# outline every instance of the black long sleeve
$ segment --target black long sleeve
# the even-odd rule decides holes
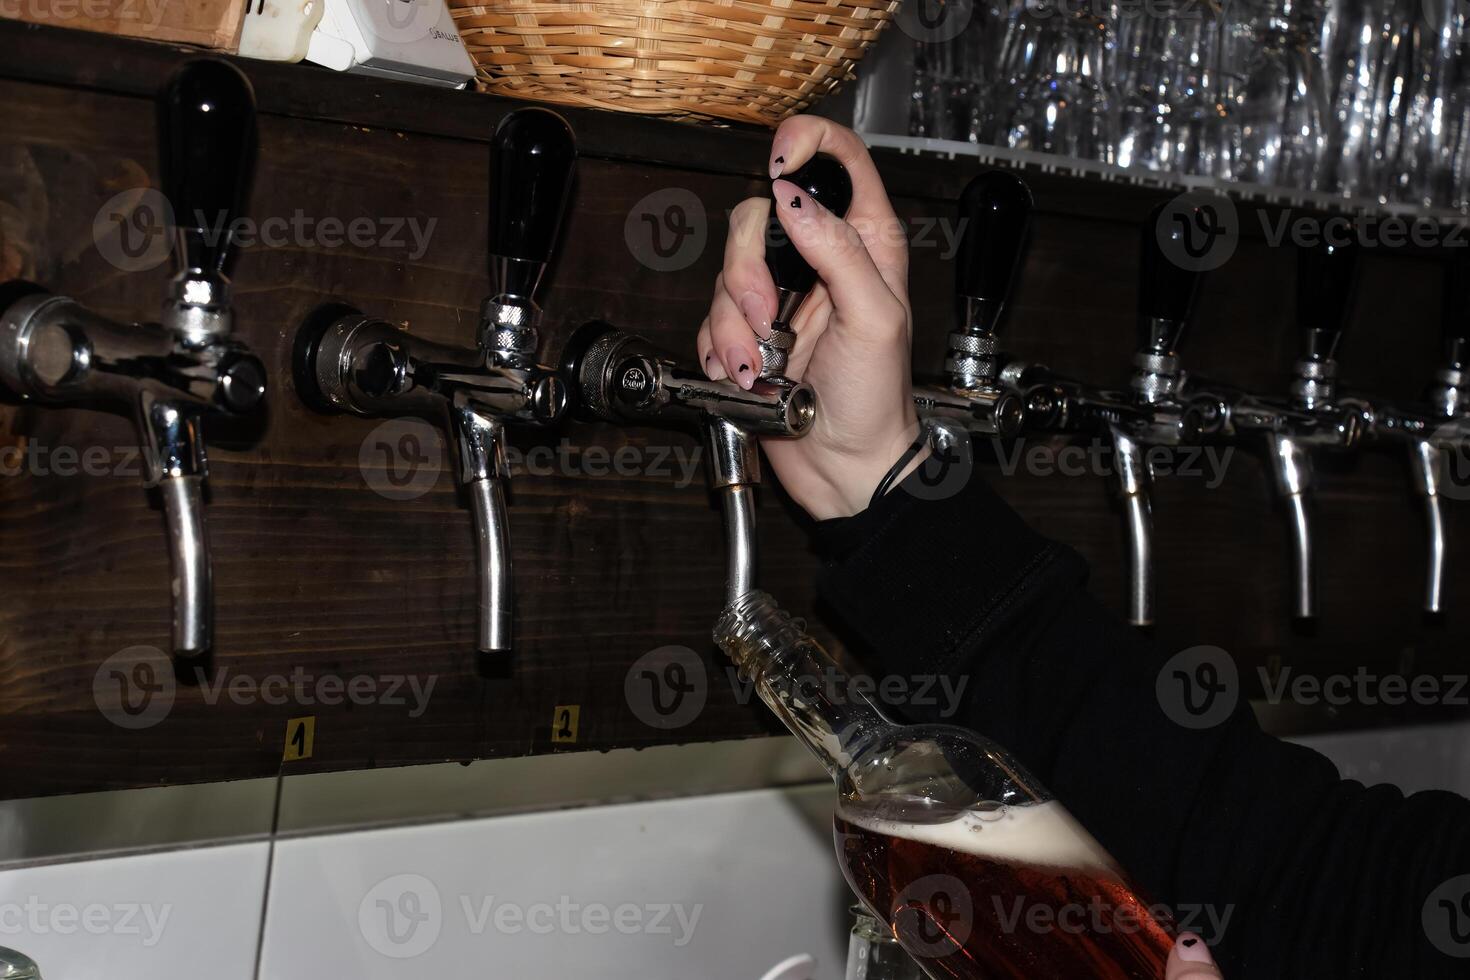
[[[1470,957],[1470,897],[1441,904],[1446,880],[1470,874],[1470,801],[1447,792],[1421,792],[1406,798],[1398,789],[1343,780],[1325,756],[1264,734],[1243,697],[1220,723],[1197,729],[1175,723],[1155,687],[1168,656],[1103,609],[1086,591],[1087,568],[1081,557],[1030,528],[977,476],[962,491],[942,500],[920,499],[900,487],[858,517],[817,524],[815,534],[828,562],[819,587],[826,610],[876,675],[939,675],[965,691],[955,707],[933,698],[900,709],[910,721],[942,721],[972,728],[1010,749],[1106,846],[1148,894],[1209,939],[1227,980],[1370,977],[1400,980],[1470,976],[1470,959],[1448,956],[1441,946]]]

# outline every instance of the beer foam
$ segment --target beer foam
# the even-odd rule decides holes
[[[854,815],[839,807],[838,814],[841,819],[871,832],[926,844],[998,862],[1107,872],[1112,877],[1120,875],[1117,866],[1103,846],[1085,830],[1059,802],[1048,801],[1043,803],[1005,807],[1001,810],[982,813],[969,810],[950,820],[936,823],[907,822],[866,815]]]

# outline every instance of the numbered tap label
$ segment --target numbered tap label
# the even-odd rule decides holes
[[[387,499],[398,501],[417,499],[432,490],[437,483],[443,463],[444,443],[439,430],[425,421],[415,418],[399,418],[384,422],[372,430],[362,443],[359,454],[360,471],[367,486]]]

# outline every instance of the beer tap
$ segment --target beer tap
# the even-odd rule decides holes
[[[1441,502],[1446,471],[1451,454],[1470,453],[1470,335],[1470,259],[1461,248],[1444,263],[1443,356],[1419,404],[1408,407],[1386,405],[1369,413],[1367,434],[1373,440],[1407,448],[1413,487],[1423,502],[1428,535],[1427,564],[1423,610],[1434,615],[1442,611],[1446,534]]]
[[[235,223],[247,195],[256,148],[255,102],[249,83],[237,69],[219,60],[186,62],[168,82],[157,106],[163,188],[171,210],[175,272],[158,323],[121,324],[106,318],[69,299],[24,282],[0,289],[10,300],[0,299],[0,381],[20,398],[52,406],[83,406],[132,417],[138,428],[147,487],[160,489],[170,556],[173,602],[172,647],[179,656],[194,657],[208,653],[213,643],[212,573],[202,503],[207,464],[204,423],[209,416],[248,416],[261,406],[267,385],[263,363],[232,337],[233,313],[226,267],[231,256]]]
[[[567,392],[556,369],[536,363],[540,309],[534,299],[553,251],[573,178],[576,156],[573,135],[563,118],[545,109],[521,109],[504,116],[491,141],[489,268],[492,290],[481,306],[476,347],[457,347],[413,337],[394,324],[335,303],[317,310],[298,331],[293,367],[298,394],[316,410],[362,415],[415,414],[439,422],[455,435],[459,478],[470,498],[477,549],[478,603],[477,649],[485,654],[507,652],[512,648],[512,581],[504,485],[509,476],[503,445],[506,424],[550,425],[562,418]]]
[[[1011,388],[1002,383],[996,330],[1018,268],[1025,240],[1032,198],[1029,188],[1018,176],[994,169],[975,177],[966,187],[959,202],[960,244],[956,259],[955,303],[959,328],[949,334],[945,385],[917,385],[914,390],[915,404],[921,419],[953,424],[972,434],[1009,437],[1018,434],[1026,420],[1027,400],[1045,398],[1037,407],[1043,416],[1049,413],[1054,403],[1045,386],[1019,380],[1019,374],[1012,375]]]
[[[769,337],[759,342],[763,366],[748,392],[729,380],[713,381],[640,337],[597,320],[574,332],[561,361],[581,417],[620,424],[693,425],[700,429],[710,464],[710,485],[721,500],[727,535],[727,604],[731,604],[755,589],[756,553],[754,495],[761,478],[757,436],[802,437],[816,421],[817,401],[810,385],[792,381],[784,373],[796,336],[790,325],[818,278],[781,227],[773,204],[766,233],[766,262],[778,292],[778,312]],[[840,162],[820,155],[786,177],[835,214],[844,216],[851,200],[851,180]]]
[[[1364,402],[1339,396],[1336,355],[1350,310],[1358,248],[1351,242],[1330,243],[1325,241],[1298,248],[1296,319],[1303,340],[1285,398],[1266,398],[1192,379],[1188,385],[1198,404],[1207,404],[1207,430],[1229,439],[1263,436],[1277,491],[1284,503],[1291,530],[1294,617],[1308,620],[1316,616],[1316,580],[1310,499],[1314,480],[1312,451],[1319,448],[1349,450],[1359,446],[1373,410]]]
[[[1202,274],[1173,262],[1164,249],[1162,234],[1177,243],[1184,230],[1179,222],[1163,220],[1172,202],[1154,207],[1141,235],[1139,288],[1138,345],[1133,356],[1129,390],[1117,404],[1108,396],[1097,399],[1096,409],[1106,425],[1113,446],[1115,475],[1127,529],[1129,578],[1128,605],[1130,622],[1141,627],[1154,623],[1154,593],[1150,450],[1155,447],[1176,448],[1198,440],[1202,427],[1202,411],[1181,396],[1182,369],[1178,349],[1186,328]]]

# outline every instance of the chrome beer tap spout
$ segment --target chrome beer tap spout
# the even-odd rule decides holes
[[[1442,505],[1446,481],[1455,477],[1450,468],[1461,469],[1470,457],[1470,318],[1470,257],[1463,248],[1446,249],[1443,262],[1444,286],[1442,309],[1443,347],[1441,359],[1417,404],[1403,405],[1376,402],[1367,419],[1367,437],[1375,443],[1405,447],[1413,488],[1423,503],[1428,539],[1423,611],[1432,614],[1442,613],[1446,547],[1446,531]]]
[[[1021,391],[1013,390],[1001,380],[1001,358],[996,331],[1021,260],[1032,203],[1031,191],[1020,178],[1006,171],[992,170],[973,178],[961,194],[958,211],[961,235],[956,261],[955,301],[958,325],[949,335],[944,384],[914,386],[914,399],[919,416],[929,422],[955,426],[971,434],[1007,437],[1017,435],[1025,424],[1027,396],[1042,400],[1037,408],[1049,415],[1054,406],[1053,387],[1044,381],[1034,384],[1019,365],[1013,373],[1014,383]]]
[[[1262,440],[1289,521],[1293,578],[1293,615],[1300,620],[1316,617],[1316,571],[1312,526],[1313,450],[1352,450],[1360,445],[1374,409],[1362,400],[1344,397],[1339,391],[1337,353],[1351,309],[1358,250],[1353,241],[1324,242],[1298,248],[1296,323],[1303,342],[1284,397],[1268,397],[1191,378],[1188,387],[1198,404],[1207,404],[1207,430],[1227,441]]]
[[[801,438],[816,421],[817,401],[810,384],[758,379],[748,391],[728,380],[715,381],[641,337],[596,320],[582,326],[570,338],[561,361],[578,417],[626,426],[686,427],[698,431],[705,443],[711,488],[720,498],[725,517],[728,545],[727,599],[732,602],[755,588],[756,560],[754,493],[761,479],[757,439],[762,436]]]
[[[233,234],[248,191],[256,150],[255,101],[249,82],[235,67],[218,60],[196,60],[184,64],[168,82],[158,102],[158,130],[163,187],[172,218],[174,272],[159,322],[119,324],[73,301],[24,282],[0,287],[0,382],[18,397],[51,406],[86,406],[134,418],[138,428],[147,486],[160,489],[170,556],[173,601],[172,650],[191,659],[208,653],[213,645],[213,579],[203,506],[207,461],[204,429],[207,418],[252,416],[263,407],[267,376],[261,360],[232,337],[233,311],[226,269],[233,251]]]
[[[755,522],[755,488],[761,481],[758,440],[762,436],[796,438],[808,433],[816,421],[817,399],[810,385],[786,377],[788,357],[797,339],[791,324],[818,278],[781,227],[773,204],[766,232],[765,260],[777,290],[778,311],[769,336],[759,342],[763,365],[749,391],[728,380],[714,381],[642,338],[597,320],[580,327],[567,342],[561,365],[579,417],[621,425],[689,426],[699,430],[709,456],[711,489],[719,496],[724,514],[728,548],[726,596],[729,605],[755,589],[757,561]],[[834,214],[845,215],[851,200],[851,180],[844,167],[832,158],[819,155],[786,177]]]
[[[411,336],[395,324],[336,303],[321,307],[299,328],[292,362],[297,391],[316,410],[369,416],[413,414],[443,425],[456,438],[458,475],[470,498],[477,551],[478,595],[477,649],[484,654],[504,654],[512,649],[513,585],[504,486],[509,477],[504,446],[506,424],[546,425],[558,423],[566,408],[566,390],[557,369],[537,363],[539,311],[536,293],[554,250],[573,179],[577,152],[571,130],[560,116],[545,109],[521,109],[504,116],[491,139],[490,222],[488,244],[491,290],[482,305],[475,347],[458,347]]]
[[[1203,273],[1179,265],[1169,256],[1180,252],[1173,248],[1185,225],[1167,219],[1175,202],[1167,202],[1154,208],[1141,234],[1138,327],[1138,342],[1133,358],[1128,392],[1117,403],[1116,396],[1094,397],[1088,408],[1104,421],[1112,443],[1117,488],[1125,519],[1129,572],[1128,605],[1130,623],[1140,626],[1152,625],[1155,615],[1150,459],[1153,448],[1168,450],[1198,442],[1204,427],[1205,410],[1181,394],[1183,374],[1179,352]]]

